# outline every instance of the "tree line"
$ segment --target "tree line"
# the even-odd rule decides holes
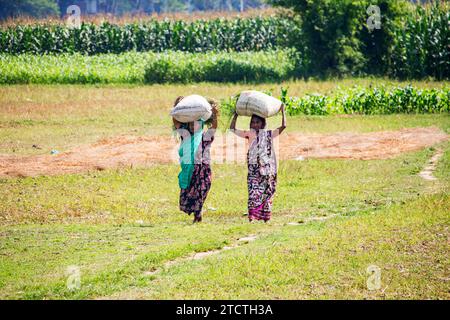
[[[241,11],[253,8],[259,8],[265,6],[265,0],[12,0],[0,0],[0,19],[12,18],[22,16],[27,16],[37,18],[44,18],[50,16],[65,16],[67,9],[71,5],[78,5],[81,9],[81,14],[110,14],[114,15],[135,14],[147,14],[173,12],[214,11]]]

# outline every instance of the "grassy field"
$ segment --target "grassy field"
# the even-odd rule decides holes
[[[80,144],[91,143],[103,138],[120,134],[170,134],[171,130],[168,114],[177,96],[195,93],[221,100],[251,88],[258,90],[269,90],[278,95],[281,87],[288,88],[290,96],[301,96],[307,93],[331,94],[337,90],[355,86],[369,87],[375,85],[404,86],[410,83],[416,88],[440,88],[449,87],[450,82],[428,82],[422,81],[402,82],[380,79],[345,79],[333,81],[298,81],[257,85],[241,84],[220,84],[206,83],[183,85],[122,86],[40,85],[28,85],[0,86],[0,153],[31,154],[47,153],[54,149],[61,150],[71,148]],[[448,122],[448,116],[424,115],[413,117],[402,115],[393,115],[388,122],[383,116],[364,117],[356,116],[346,119],[338,117],[317,117],[292,117],[287,130],[292,131],[328,133],[342,131],[368,132],[381,130],[398,129],[405,125],[409,127],[436,125],[442,127]],[[269,118],[269,126],[274,127],[280,123],[280,117]],[[220,129],[227,128],[229,119],[222,116]],[[242,118],[238,123],[241,127],[248,126],[246,119]],[[39,145],[42,149],[31,148],[33,144]]]
[[[213,164],[213,184],[205,206],[204,222],[192,226],[191,219],[178,211],[177,165],[156,165],[150,168],[110,170],[80,174],[0,179],[0,299],[43,299],[147,298],[156,299],[180,298],[295,299],[305,298],[422,299],[449,299],[449,213],[450,143],[446,143],[386,160],[329,160],[281,161],[272,222],[249,224],[246,219],[246,169],[245,165]],[[148,134],[171,135],[167,113],[175,97],[191,91],[221,99],[248,87],[244,85],[198,84],[142,87],[128,86],[16,86],[0,87],[0,154],[46,154],[52,149],[64,150],[102,138],[122,134]],[[325,133],[348,131],[365,132],[415,127],[435,126],[450,134],[450,117],[446,114],[333,117],[288,117],[288,130],[292,132]],[[329,93],[341,86],[399,83],[378,79],[355,79],[329,82],[295,82],[254,86],[258,89],[278,91],[280,86],[288,86],[291,94],[301,95],[307,92]],[[427,181],[417,175],[437,149],[445,151],[434,174],[439,180]],[[81,272],[81,288],[72,292],[67,287],[67,267],[77,265]],[[371,264],[381,269],[381,288],[372,291],[367,289],[368,269]],[[188,259],[195,253],[220,249],[227,246],[237,246],[203,259]],[[441,87],[449,83],[413,82],[416,87]],[[246,243],[237,239],[255,234],[257,240]],[[273,118],[268,125],[274,127],[281,119]],[[220,126],[226,126],[227,120],[222,118]],[[249,125],[242,118],[239,126]],[[32,148],[33,143],[42,149]]]

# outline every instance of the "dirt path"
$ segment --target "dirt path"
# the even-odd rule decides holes
[[[419,174],[423,179],[433,181],[438,179],[432,175],[435,170],[439,160],[442,156],[443,155],[443,151],[439,149],[436,153],[432,156],[427,165]]]
[[[0,155],[0,177],[20,177],[44,175],[53,175],[84,172],[92,170],[103,170],[109,168],[132,167],[145,167],[156,164],[178,163],[178,142],[174,137],[162,136],[121,136],[112,138],[100,140],[94,144],[81,146],[71,150],[54,155],[49,154],[28,156]],[[405,152],[414,151],[430,146],[448,139],[448,135],[436,127],[403,129],[398,131],[388,131],[365,133],[308,134],[294,133],[282,134],[279,139],[275,139],[275,147],[278,159],[304,159],[308,158],[339,159],[383,159],[393,157]],[[244,163],[247,149],[246,141],[230,133],[224,136],[217,132],[211,151],[212,161],[219,163],[229,162]]]
[[[142,274],[145,276],[158,276],[161,272],[169,269],[175,266],[191,260],[200,260],[212,256],[217,255],[225,251],[241,248],[243,246],[260,238],[263,235],[251,234],[250,235],[236,239],[230,246],[225,246],[220,249],[211,250],[192,254],[186,257],[183,257],[168,261],[160,268],[147,271]],[[141,294],[145,295],[147,289],[145,288],[138,289],[134,288],[134,289],[117,292],[107,296],[96,297],[95,300],[109,300],[136,299],[140,299],[139,295]],[[327,216],[314,216],[308,217],[299,221],[286,223],[276,224],[271,223],[272,225],[276,225],[280,227],[293,226],[300,226],[317,221],[324,221],[335,217],[339,215],[334,214]]]
[[[184,258],[180,258],[166,262],[162,268],[148,271],[144,272],[144,276],[154,275],[158,273],[162,270],[172,267],[174,265],[179,264],[185,261],[192,260],[200,260],[210,256],[218,254],[224,251],[230,250],[253,241],[257,239],[257,236],[252,234],[246,237],[238,238],[235,243],[229,246],[224,246],[223,248],[219,249],[201,252],[198,252],[190,256]]]

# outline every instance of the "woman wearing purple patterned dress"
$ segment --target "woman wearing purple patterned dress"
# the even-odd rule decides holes
[[[283,104],[281,108],[282,114],[282,125],[278,128],[274,130],[265,130],[267,120],[254,114],[251,118],[249,131],[236,129],[237,112],[235,114],[229,128],[238,136],[249,140],[249,148],[247,156],[248,174],[247,178],[248,192],[248,216],[250,223],[254,220],[263,220],[266,222],[270,220],[272,208],[272,200],[276,190],[277,178],[277,168],[275,154],[273,147],[273,138],[277,137],[286,127],[286,118]]]

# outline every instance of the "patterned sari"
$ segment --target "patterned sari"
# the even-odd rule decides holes
[[[247,156],[248,170],[247,185],[248,183],[248,217],[250,221],[255,220],[262,220],[267,221],[271,219],[272,199],[276,191],[277,177],[277,169],[275,155],[272,142],[273,142],[272,131],[268,130],[260,130],[258,134],[251,143]]]
[[[180,199],[179,204],[180,210],[188,214],[194,213],[196,217],[201,216],[202,209],[211,185],[210,151],[210,147],[214,139],[214,137],[209,130],[202,136],[201,146],[197,149],[196,158],[192,175],[189,186],[184,189],[180,189]]]

